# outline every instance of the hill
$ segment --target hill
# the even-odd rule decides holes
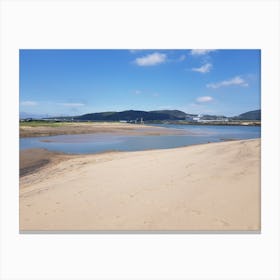
[[[261,120],[261,110],[256,110],[252,111],[246,112],[242,114],[240,114],[240,115],[233,118],[233,119],[238,120]]]
[[[188,114],[178,110],[169,110],[151,111],[147,111],[127,110],[129,111],[115,112],[110,112],[92,113],[79,116],[73,117],[74,120],[95,121],[122,121],[120,120],[129,121],[133,121],[137,119],[139,120],[142,118],[146,121],[152,121],[175,120],[184,120]]]
[[[195,116],[197,115],[193,114],[188,114],[182,111],[176,110],[156,110],[154,111],[150,111],[151,113],[164,114],[168,115],[170,118],[171,119],[177,118],[178,119],[185,119],[186,117]]]

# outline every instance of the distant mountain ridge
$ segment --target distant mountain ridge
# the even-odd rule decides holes
[[[205,115],[189,114],[179,110],[157,110],[151,111],[129,110],[119,112],[113,111],[95,113],[91,113],[78,116],[52,117],[48,117],[48,119],[59,119],[79,121],[125,121],[129,122],[139,121],[143,118],[143,121],[170,121],[191,120],[196,117],[199,116],[201,120],[222,120],[227,118],[229,120],[250,120],[261,121],[261,110],[248,111],[237,116],[231,117],[203,114]]]
[[[239,120],[261,120],[261,110],[255,110],[247,112],[246,112],[242,114],[241,114],[238,116],[234,117],[234,119]]]
[[[73,117],[74,120],[100,121],[129,121],[138,119],[139,121],[141,118],[145,121],[167,121],[186,120],[187,118],[191,118],[197,116],[196,114],[188,114],[182,111],[178,110],[163,110],[147,111],[127,110],[129,111],[113,112],[108,112],[94,113]],[[229,117],[227,119],[238,120],[261,120],[261,110],[256,110],[252,111],[249,111],[234,117]],[[224,119],[228,117],[225,116],[209,115],[203,115],[202,119],[215,120],[220,118]]]
[[[183,119],[189,116],[197,116],[194,114],[188,114],[182,111],[176,110],[156,110],[154,111],[150,111],[151,113],[164,114],[169,115],[171,119],[175,117],[176,118]]]
[[[73,117],[74,120],[82,120],[93,121],[91,120],[100,121],[127,121],[136,120],[136,119],[140,120],[141,118],[146,121],[150,121],[175,120],[183,120],[188,116],[193,116],[195,115],[186,114],[185,112],[177,110],[169,110],[149,111],[127,110],[129,111],[115,112],[106,112],[86,114],[84,115]]]

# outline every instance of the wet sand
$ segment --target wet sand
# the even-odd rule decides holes
[[[20,230],[131,230],[251,230],[256,231],[260,230],[260,139],[205,144],[172,149],[131,152],[113,152],[91,155],[75,155],[64,157],[50,152],[40,151],[37,159],[40,165],[40,155],[49,162],[35,171],[20,178]]]
[[[46,165],[51,164],[55,164],[70,157],[67,155],[63,153],[53,152],[46,149],[28,149],[26,150],[20,151],[20,175],[21,177],[35,172]]]

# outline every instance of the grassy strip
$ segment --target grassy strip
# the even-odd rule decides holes
[[[41,126],[50,127],[58,127],[70,125],[75,124],[77,123],[64,122],[60,122],[44,121],[30,121],[28,122],[20,122],[20,127],[37,127]]]

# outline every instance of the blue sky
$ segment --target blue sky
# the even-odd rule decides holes
[[[255,109],[260,109],[260,50],[183,50],[178,50],[20,50],[20,111],[35,114],[47,114],[51,116],[76,115],[87,113],[108,111],[137,110],[146,110],[177,109],[189,113],[213,114],[231,116]]]

